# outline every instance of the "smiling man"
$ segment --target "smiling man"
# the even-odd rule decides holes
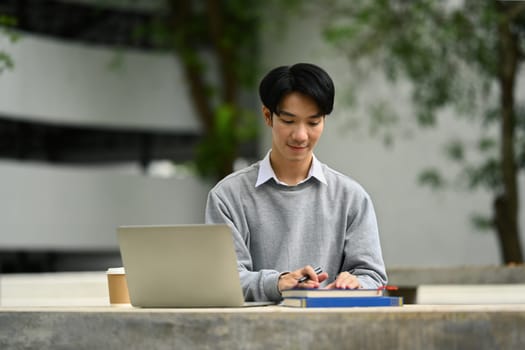
[[[206,223],[226,223],[232,226],[241,282],[246,301],[280,301],[282,290],[294,288],[377,288],[386,285],[387,279],[380,244],[376,217],[370,197],[357,182],[322,163],[314,156],[313,151],[322,134],[327,115],[332,112],[335,91],[332,79],[322,68],[312,64],[299,63],[292,66],[281,66],[270,71],[261,81],[259,90],[265,122],[272,132],[272,148],[262,160],[221,180],[209,193],[206,209]],[[313,266],[320,266],[325,271],[316,275]]]

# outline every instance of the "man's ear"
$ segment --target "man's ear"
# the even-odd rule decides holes
[[[265,106],[264,107],[263,105],[262,110],[266,125],[270,127],[272,127],[273,126],[272,115],[271,111]]]

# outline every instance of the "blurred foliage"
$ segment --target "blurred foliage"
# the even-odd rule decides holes
[[[259,2],[254,0],[243,1],[239,0],[227,0],[199,2],[189,0],[187,5],[181,5],[181,1],[171,1],[172,20],[172,34],[171,41],[177,55],[182,59],[186,72],[187,79],[192,89],[192,97],[205,129],[205,138],[198,148],[196,156],[196,168],[202,176],[213,179],[220,179],[233,171],[233,165],[244,142],[255,139],[257,135],[255,117],[244,108],[239,101],[240,95],[244,89],[251,89],[255,83],[258,66],[258,50]],[[184,14],[184,18],[178,14]]]
[[[485,112],[484,125],[489,125],[499,121],[500,110],[491,97],[494,92],[494,83],[498,70],[498,37],[496,31],[499,18],[492,1],[465,0],[462,6],[456,7],[445,1],[423,0],[418,2],[380,0],[376,1],[354,1],[348,4],[338,1],[332,3],[331,19],[324,32],[325,38],[344,52],[353,63],[361,60],[372,61],[383,68],[386,76],[393,81],[401,77],[408,78],[414,85],[412,97],[416,111],[417,122],[424,127],[437,124],[437,115],[443,108],[451,105],[456,108],[457,115],[474,119]],[[447,147],[447,154],[456,161],[464,159],[464,149],[459,141],[455,140]],[[485,151],[488,145],[494,145],[498,141],[483,135],[479,144]],[[525,17],[521,25],[517,30],[525,30]],[[521,35],[521,44],[525,46],[525,37]],[[519,120],[523,120],[523,114],[518,112]],[[524,127],[517,122],[518,127]]]
[[[17,32],[12,29],[17,26],[17,21],[15,17],[0,14],[0,40],[6,39],[10,42],[13,43],[19,40],[20,36]],[[0,47],[0,74],[9,69],[13,69],[15,64],[10,54],[4,49]]]
[[[370,133],[375,136],[378,135],[382,138],[383,143],[385,146],[389,146],[393,144],[394,140],[394,136],[392,132],[390,132],[390,128],[399,122],[399,118],[397,114],[391,112],[389,106],[382,101],[371,106],[370,113]]]
[[[353,65],[366,64],[368,68],[375,66],[382,67],[386,77],[392,81],[407,77],[413,84],[412,95],[417,123],[424,127],[437,125],[439,113],[446,107],[453,106],[457,116],[480,122],[486,128],[500,121],[500,107],[494,98],[498,67],[499,40],[497,30],[500,18],[493,1],[465,0],[461,5],[439,0],[403,1],[379,0],[375,1],[358,0],[348,3],[333,0],[330,4],[324,34],[325,38],[347,55]],[[456,161],[467,161],[464,146],[454,139],[446,149],[447,155]],[[516,135],[518,144],[523,144],[525,126],[523,121],[525,117],[522,107],[517,114],[516,126],[521,131]],[[482,134],[479,141],[480,150],[489,151],[488,145],[496,145],[498,140]],[[521,46],[525,48],[525,17],[522,13],[515,30],[520,31]],[[523,158],[524,147],[515,147],[519,154],[518,158]],[[373,110],[372,118],[377,119]]]
[[[255,0],[172,0],[167,2],[168,9],[165,15],[136,29],[134,34],[139,40],[142,35],[153,39],[156,46],[171,49],[181,63],[183,68],[193,104],[204,131],[204,139],[196,150],[195,167],[201,176],[213,180],[220,179],[233,171],[233,165],[243,144],[257,138],[257,125],[254,114],[247,112],[247,107],[242,104],[240,96],[253,89],[258,74],[259,32],[260,14],[262,3]]]
[[[226,159],[228,155],[235,155],[238,151],[233,147],[255,139],[258,134],[258,125],[255,117],[253,113],[247,110],[237,110],[233,107],[229,105],[223,105],[215,110],[215,118],[214,128],[198,147],[196,155],[195,167],[197,168],[198,173],[205,175],[222,173],[227,174],[231,170],[230,166],[235,160],[234,158]],[[231,127],[235,123],[236,127]]]
[[[462,162],[465,158],[465,146],[461,140],[451,140],[446,146],[446,150],[445,150],[447,155],[450,160],[458,162]]]
[[[438,168],[428,168],[421,172],[418,177],[418,182],[419,184],[428,186],[433,189],[436,190],[442,189],[445,185],[445,180],[442,175]]]
[[[525,168],[525,124],[524,101],[515,96],[514,85],[525,50],[525,2],[513,2],[468,0],[458,1],[426,0],[413,1],[403,0],[357,0],[349,2],[332,0],[323,4],[324,38],[345,54],[354,69],[362,73],[380,67],[388,81],[407,80],[412,84],[411,95],[416,123],[423,128],[437,125],[441,112],[451,108],[455,115],[477,125],[472,131],[479,130],[479,139],[474,142],[452,139],[444,149],[446,157],[461,168],[456,183],[463,183],[466,189],[484,188],[494,194],[494,217],[475,216],[473,221],[478,228],[490,225],[498,231],[504,259],[523,260],[521,252],[505,250],[512,245],[519,245],[519,234],[517,226],[518,193],[517,188],[517,173]],[[418,182],[434,189],[445,188],[449,183],[437,167],[430,167],[419,175]],[[373,110],[371,124],[377,119]],[[389,121],[381,126],[387,128],[391,126]],[[493,132],[496,127],[500,129],[499,135]]]
[[[487,217],[486,215],[477,213],[478,214],[472,214],[471,217],[471,221],[474,227],[478,229],[480,231],[486,231],[493,230],[494,226],[494,223],[492,219]]]

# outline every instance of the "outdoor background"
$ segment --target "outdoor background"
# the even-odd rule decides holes
[[[0,172],[0,250],[4,272],[20,271],[22,266],[28,270],[104,268],[113,262],[118,250],[115,229],[118,225],[202,223],[206,194],[217,178],[198,176],[192,163],[204,129],[192,101],[184,63],[177,51],[94,43],[19,29],[22,22],[7,25],[11,30],[0,35],[0,52],[8,54],[13,64],[0,72],[0,116],[2,120]],[[498,136],[497,124],[485,128],[470,118],[456,118],[454,108],[442,108],[435,126],[422,128],[417,125],[411,98],[412,84],[402,77],[392,84],[385,78],[380,66],[371,65],[366,75],[358,73],[348,56],[322,34],[328,17],[296,5],[279,7],[280,2],[271,2],[271,6],[261,9],[251,59],[258,59],[251,74],[257,77],[252,85],[240,90],[240,105],[253,113],[249,128],[258,127],[239,147],[243,149],[233,163],[237,169],[263,157],[270,147],[270,132],[263,126],[257,94],[257,82],[261,75],[275,66],[307,61],[322,66],[332,75],[336,88],[335,110],[326,120],[325,131],[315,153],[321,161],[358,181],[371,194],[377,214],[386,267],[418,266],[498,265],[502,262],[495,231],[472,224],[472,215],[491,216],[494,196],[484,187],[469,191],[458,185],[442,189],[421,184],[421,173],[430,167],[439,169],[444,175],[452,177],[459,172],[459,166],[447,158],[445,150],[448,142],[455,140],[474,143],[481,133]],[[58,147],[54,158],[43,148],[41,157],[31,146],[37,133],[23,123],[36,123],[41,129],[63,127],[118,132],[114,139],[108,137],[105,143],[86,143],[84,147],[98,150],[96,154],[83,149],[68,158],[62,142],[54,141],[52,131],[36,147]],[[125,152],[135,146],[122,142],[137,135],[160,142],[149,148],[138,147],[135,156]],[[213,83],[220,81],[220,66],[210,52],[204,54],[208,67],[207,79]],[[151,2],[115,1],[145,13],[160,11]],[[525,95],[525,75],[519,70],[515,90],[517,104]],[[377,106],[388,116],[390,109],[399,117],[394,124],[388,118],[377,123]],[[103,1],[47,1],[46,3],[75,4],[91,7]],[[519,208],[519,228],[525,228],[525,210],[523,204]],[[525,177],[518,175],[519,196],[524,199]],[[1,9],[13,18],[12,7],[5,5]],[[124,149],[111,153],[120,139]],[[220,148],[221,138],[216,138],[212,148]],[[62,137],[76,137],[62,130]],[[19,38],[11,41],[13,30]]]

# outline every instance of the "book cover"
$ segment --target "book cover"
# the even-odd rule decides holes
[[[374,296],[363,296],[361,297],[333,297],[329,298],[325,297],[318,298],[314,297],[302,298],[285,298],[281,303],[282,306],[305,308],[315,308],[338,307],[384,307],[401,306],[403,305],[403,301],[402,297]]]
[[[291,289],[282,291],[283,298],[294,297],[316,297],[320,298],[325,297],[353,297],[376,296],[384,296],[384,289]]]

